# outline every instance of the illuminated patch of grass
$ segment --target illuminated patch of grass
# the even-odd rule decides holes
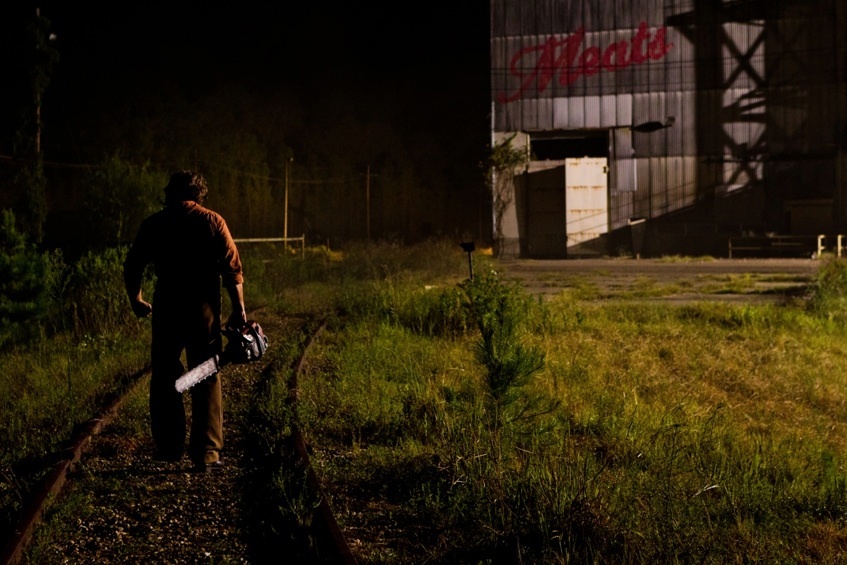
[[[563,292],[527,309],[530,343],[545,352],[545,369],[524,387],[528,402],[501,427],[490,427],[484,374],[472,357],[473,334],[438,339],[386,321],[354,323],[325,342],[304,397],[309,400],[305,419],[330,480],[348,494],[366,487],[368,503],[353,495],[344,521],[361,532],[373,519],[415,529],[434,560],[483,560],[508,552],[528,561],[723,562],[749,558],[770,561],[802,561],[819,557],[825,540],[838,542],[837,527],[847,516],[847,487],[845,429],[847,354],[842,353],[843,330],[818,316],[793,307],[701,303],[679,306],[632,302],[611,304],[582,300],[576,292]],[[402,552],[384,560],[421,559],[420,554]],[[825,562],[841,551],[837,545],[823,552]]]
[[[837,562],[847,549],[843,526],[847,518],[847,381],[844,322],[846,268],[837,261],[822,267],[809,302],[786,306],[694,302],[675,307],[640,298],[683,292],[756,292],[759,276],[703,280],[674,288],[645,279],[614,291],[632,300],[604,301],[594,273],[574,278],[562,293],[522,302],[520,344],[543,353],[545,367],[515,388],[521,397],[497,420],[487,368],[474,353],[480,339],[460,284],[466,273],[465,255],[445,244],[404,254],[390,245],[345,250],[341,261],[314,255],[277,264],[272,258],[250,257],[256,303],[275,311],[340,314],[316,345],[300,385],[301,405],[295,415],[283,384],[303,338],[293,334],[277,341],[282,356],[273,363],[245,430],[251,444],[255,514],[264,518],[257,545],[293,539],[305,530],[316,503],[301,472],[282,456],[293,422],[301,422],[341,522],[371,549],[364,562],[492,562],[506,555],[523,562]]]
[[[566,284],[566,288],[560,292],[566,296],[585,300],[589,300],[601,297],[601,292],[599,287],[596,282],[592,281],[586,277],[568,277]]]

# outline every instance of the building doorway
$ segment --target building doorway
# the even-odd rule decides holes
[[[581,131],[546,132],[530,135],[531,160],[524,176],[525,198],[525,244],[521,253],[531,258],[565,258],[571,256],[585,256],[606,254],[606,245],[604,236],[609,230],[608,193],[608,159],[609,143],[607,130],[587,130]]]

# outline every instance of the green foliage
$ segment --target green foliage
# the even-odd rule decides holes
[[[149,355],[149,341],[145,337],[123,334],[97,337],[89,335],[76,338],[65,333],[24,344],[7,347],[0,354],[0,364],[4,368],[0,375],[0,434],[4,439],[0,448],[0,529],[11,532],[28,495],[44,476],[55,456],[72,436],[75,426],[94,417],[103,406],[104,398],[121,387],[128,376],[145,364]]]
[[[473,349],[477,360],[485,368],[486,393],[491,402],[491,421],[498,429],[502,424],[506,408],[514,404],[515,412],[510,417],[528,417],[533,404],[523,387],[544,367],[544,355],[538,348],[526,345],[522,337],[526,334],[527,317],[535,305],[517,283],[502,281],[495,271],[489,270],[481,275],[467,280],[456,286],[421,287],[416,278],[403,282],[396,276],[390,276],[380,283],[370,296],[370,300],[362,299],[359,306],[348,313],[361,317],[374,317],[410,330],[420,335],[441,338],[460,338],[475,330],[480,335]]]
[[[822,265],[815,276],[811,298],[809,302],[812,311],[822,316],[842,322],[847,320],[847,260],[839,258],[832,258]]]
[[[41,243],[44,233],[44,225],[47,217],[46,188],[47,183],[40,156],[31,162],[21,165],[15,175],[12,182],[15,191],[20,195],[16,208],[21,224],[22,229],[33,242]]]
[[[15,226],[15,215],[9,210],[3,210],[0,216],[0,346],[10,343],[21,342],[39,333],[39,323],[56,311],[61,297],[66,267],[59,252],[39,252]]]
[[[149,164],[135,165],[116,154],[105,159],[101,167],[93,171],[87,179],[86,210],[85,228],[88,234],[89,247],[96,248],[114,246],[131,242],[135,235],[142,220],[160,207],[167,178],[165,174],[151,169]]]
[[[465,257],[459,246],[449,239],[433,239],[417,245],[403,245],[387,242],[371,244],[349,244],[342,248],[344,273],[353,278],[371,280],[383,280],[411,274],[424,284],[432,280],[441,280],[446,277],[467,273]]]
[[[126,254],[126,248],[109,248],[99,252],[90,252],[81,257],[75,264],[71,274],[68,292],[69,308],[71,312],[73,328],[79,335],[113,333],[121,329],[133,318],[127,298],[123,280],[123,264]]]
[[[122,278],[122,266],[125,250],[112,248],[101,252],[90,252],[69,268],[57,252],[39,253],[14,226],[14,216],[7,210],[0,221],[0,319],[0,388],[0,435],[7,439],[0,448],[0,529],[10,529],[27,492],[41,479],[46,457],[59,449],[61,443],[69,438],[75,425],[92,417],[102,407],[103,397],[122,387],[122,379],[148,362],[149,342],[145,324],[137,324],[129,309]]]
[[[241,252],[244,263],[249,302],[260,305],[273,305],[286,309],[333,312],[371,318],[401,325],[431,336],[459,336],[476,327],[469,317],[465,292],[454,283],[467,273],[466,261],[459,246],[449,240],[433,240],[419,245],[403,247],[392,244],[353,245],[337,252],[323,247],[306,248],[304,257],[284,252],[282,246],[269,244],[242,246]]]
[[[264,557],[271,551],[284,551],[287,556],[296,561],[315,562],[320,550],[313,541],[313,522],[320,500],[308,482],[307,469],[298,458],[293,446],[294,432],[297,422],[288,387],[293,361],[302,351],[307,333],[279,336],[278,346],[272,354],[274,359],[265,372],[267,378],[260,383],[242,430],[245,439],[248,473],[245,482],[245,510],[253,517],[246,529],[255,554]]]
[[[390,318],[395,322],[421,335],[445,337],[456,337],[466,334],[473,326],[467,306],[467,297],[460,288],[451,286],[419,289],[402,294],[409,299],[404,301],[399,295],[395,297],[392,304],[389,308]]]
[[[448,260],[440,278],[415,272],[389,248],[351,253],[343,259],[315,253],[304,260],[275,257],[272,251],[248,258],[250,280],[262,281],[257,297],[277,296],[279,305],[315,312],[346,304],[344,323],[332,323],[313,346],[299,388],[299,412],[292,410],[285,381],[303,344],[301,329],[275,339],[281,353],[267,370],[246,429],[251,463],[248,500],[256,519],[256,548],[279,547],[307,559],[312,548],[296,545],[306,534],[317,500],[285,453],[294,424],[302,425],[316,465],[344,526],[359,532],[390,531],[415,533],[380,543],[363,562],[494,562],[505,558],[536,563],[838,562],[845,548],[843,525],[847,519],[847,443],[842,432],[847,366],[842,328],[814,310],[786,306],[706,302],[677,306],[640,302],[603,302],[574,293],[536,302],[490,271],[455,286]],[[3,462],[48,452],[76,416],[62,413],[63,400],[76,407],[89,374],[106,363],[120,342],[108,334],[80,337],[34,379],[30,352],[3,358],[2,388],[6,447]],[[83,270],[108,278],[119,274],[120,253],[85,259]],[[12,505],[22,468],[0,464],[0,498]],[[819,291],[841,296],[841,265],[822,275]],[[94,288],[91,295],[125,303],[119,279],[115,296]],[[110,324],[93,321],[79,326],[103,329]],[[62,387],[43,375],[63,375]],[[462,255],[457,252],[456,269],[464,273]],[[97,320],[119,317],[106,311]]]
[[[489,174],[488,182],[493,198],[495,241],[499,245],[498,254],[502,251],[503,240],[502,228],[503,220],[506,212],[513,203],[515,196],[515,177],[520,167],[524,167],[529,160],[529,156],[526,151],[512,146],[512,142],[517,134],[513,134],[497,143],[491,149],[486,162]]]
[[[544,367],[544,356],[539,349],[522,344],[521,334],[531,302],[528,297],[516,283],[502,282],[494,270],[463,283],[463,287],[468,297],[468,307],[480,333],[480,338],[475,347],[476,358],[485,369],[489,394],[494,402],[498,423],[503,409],[517,400],[521,388],[529,382],[530,378]]]
[[[796,306],[702,303],[674,306],[640,302],[604,303],[569,293],[542,303],[532,300],[491,272],[455,287],[444,285],[425,290],[394,277],[375,286],[376,305],[351,312],[363,316],[323,337],[321,351],[313,360],[313,374],[303,382],[304,423],[329,481],[372,495],[342,518],[352,527],[365,529],[387,519],[400,528],[411,522],[421,544],[434,549],[427,558],[444,562],[486,562],[507,554],[525,562],[728,562],[746,559],[774,562],[835,561],[843,542],[838,532],[845,515],[847,448],[839,432],[845,367],[842,329]],[[438,333],[422,322],[438,314],[467,323],[463,331]],[[415,561],[396,546],[368,557],[380,562]]]
[[[73,329],[79,337],[124,331],[133,319],[126,298],[122,274],[126,248],[110,248],[97,252],[88,252],[70,266],[65,263],[61,250],[39,252],[16,227],[14,214],[6,209],[0,216],[0,346],[24,342],[35,336],[51,335],[65,329]],[[149,292],[153,280],[149,278],[145,282]]]
[[[475,326],[467,306],[467,297],[461,288],[451,285],[421,286],[420,281],[412,277],[405,278],[393,277],[372,285],[357,297],[349,297],[345,302],[349,312],[358,316],[374,318],[406,328],[421,335],[436,337],[456,337],[464,335]]]
[[[516,133],[510,136],[493,145],[490,150],[487,161],[488,167],[497,173],[507,173],[513,171],[518,167],[525,165],[528,161],[528,156],[525,151],[513,147],[512,142],[516,136]]]

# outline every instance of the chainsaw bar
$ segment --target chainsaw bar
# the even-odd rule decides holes
[[[223,365],[221,361],[220,355],[215,355],[188,371],[175,381],[175,386],[176,390],[181,393],[197,384],[207,378],[217,373]]]
[[[222,332],[227,338],[227,343],[222,353],[215,355],[188,371],[175,381],[175,389],[181,393],[212,375],[216,374],[224,366],[230,363],[247,363],[255,361],[261,358],[267,349],[268,339],[257,322],[249,320],[238,328],[224,328]]]

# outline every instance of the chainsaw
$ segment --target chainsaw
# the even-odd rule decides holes
[[[211,357],[188,371],[175,381],[175,389],[181,393],[220,371],[222,367],[231,363],[242,364],[252,362],[261,358],[267,350],[268,344],[268,339],[257,322],[249,320],[238,328],[223,328],[222,333],[227,339],[227,344],[222,352]]]

